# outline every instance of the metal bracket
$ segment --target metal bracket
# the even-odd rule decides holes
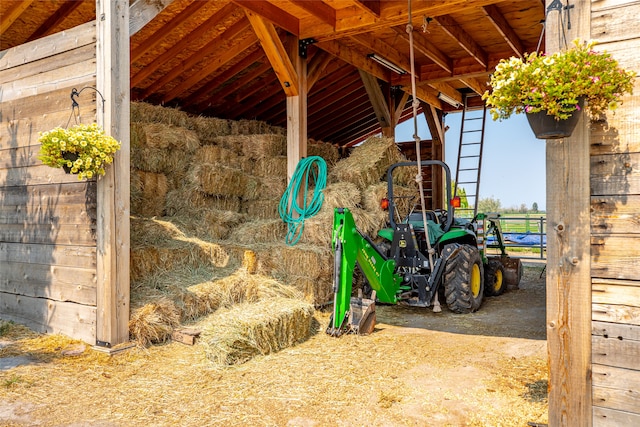
[[[300,40],[299,41],[299,56],[303,58],[307,58],[307,47],[311,44],[316,43],[316,40],[312,38],[308,38]]]
[[[564,7],[561,1],[562,0],[553,0],[549,5],[547,8],[547,13],[548,13],[553,10],[561,11],[563,8]]]
[[[97,340],[96,341],[96,346],[100,347],[111,348],[111,343],[103,341]]]
[[[567,22],[567,29],[569,30],[571,29],[570,10],[571,8],[572,10],[575,6],[574,5],[570,5],[568,0],[567,1],[567,5],[563,8],[566,12]]]

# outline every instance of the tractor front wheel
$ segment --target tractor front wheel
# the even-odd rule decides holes
[[[444,284],[446,301],[450,310],[456,313],[470,313],[478,310],[482,302],[484,291],[484,273],[480,254],[477,248],[470,245],[450,244],[444,247],[444,253],[447,257],[444,275]]]
[[[506,287],[506,283],[504,280],[504,268],[501,262],[496,259],[490,259],[485,267],[485,296],[498,296],[505,292]]]

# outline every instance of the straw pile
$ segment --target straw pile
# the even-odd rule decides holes
[[[258,304],[239,304],[225,310],[221,310],[209,318],[204,326],[202,334],[202,341],[207,357],[219,366],[225,366],[241,364],[258,355],[266,355],[294,345],[308,338],[311,332],[313,315],[313,307],[309,304],[298,300],[275,298],[262,301]]]

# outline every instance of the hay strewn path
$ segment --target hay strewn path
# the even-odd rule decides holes
[[[32,363],[0,371],[0,426],[15,426],[238,426],[526,426],[529,421],[546,423],[547,370],[544,319],[544,279],[538,279],[542,266],[528,266],[520,289],[486,301],[479,312],[466,316],[455,315],[444,309],[440,314],[403,307],[378,307],[379,324],[374,334],[368,337],[346,336],[337,339],[327,336],[322,330],[328,321],[327,313],[315,313],[321,330],[302,344],[230,368],[216,369],[205,357],[201,344],[191,347],[177,343],[134,349],[110,358],[88,348],[78,356],[63,356],[63,352],[79,345],[59,336],[39,336],[20,327],[0,326],[0,359],[22,356],[31,359]]]

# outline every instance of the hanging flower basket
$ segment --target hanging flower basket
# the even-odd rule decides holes
[[[506,119],[514,113],[526,112],[530,122],[538,126],[544,118],[533,117],[529,118],[529,114],[541,112],[548,118],[560,122],[551,125],[552,130],[542,132],[538,138],[561,138],[570,135],[570,131],[560,131],[566,126],[570,127],[572,120],[579,121],[579,115],[583,108],[593,118],[599,117],[608,110],[615,110],[625,93],[632,93],[636,73],[619,67],[618,62],[605,51],[601,52],[593,51],[596,42],[585,43],[576,38],[571,48],[547,56],[536,52],[525,54],[524,58],[514,57],[500,61],[491,77],[490,84],[493,90],[485,92],[483,99],[489,107],[493,120]],[[569,118],[570,123],[561,123]]]
[[[546,111],[533,112],[525,114],[532,130],[537,139],[558,139],[570,137],[580,118],[584,102],[582,97],[578,101],[578,108],[572,112],[567,119],[557,120],[553,115],[548,115]]]
[[[57,127],[49,131],[40,133],[39,141],[41,145],[39,159],[46,165],[56,168],[62,168],[68,173],[77,174],[79,180],[92,178],[105,174],[105,166],[112,163],[114,155],[120,148],[120,143],[110,136],[105,134],[104,130],[96,124],[77,125],[67,129]]]

